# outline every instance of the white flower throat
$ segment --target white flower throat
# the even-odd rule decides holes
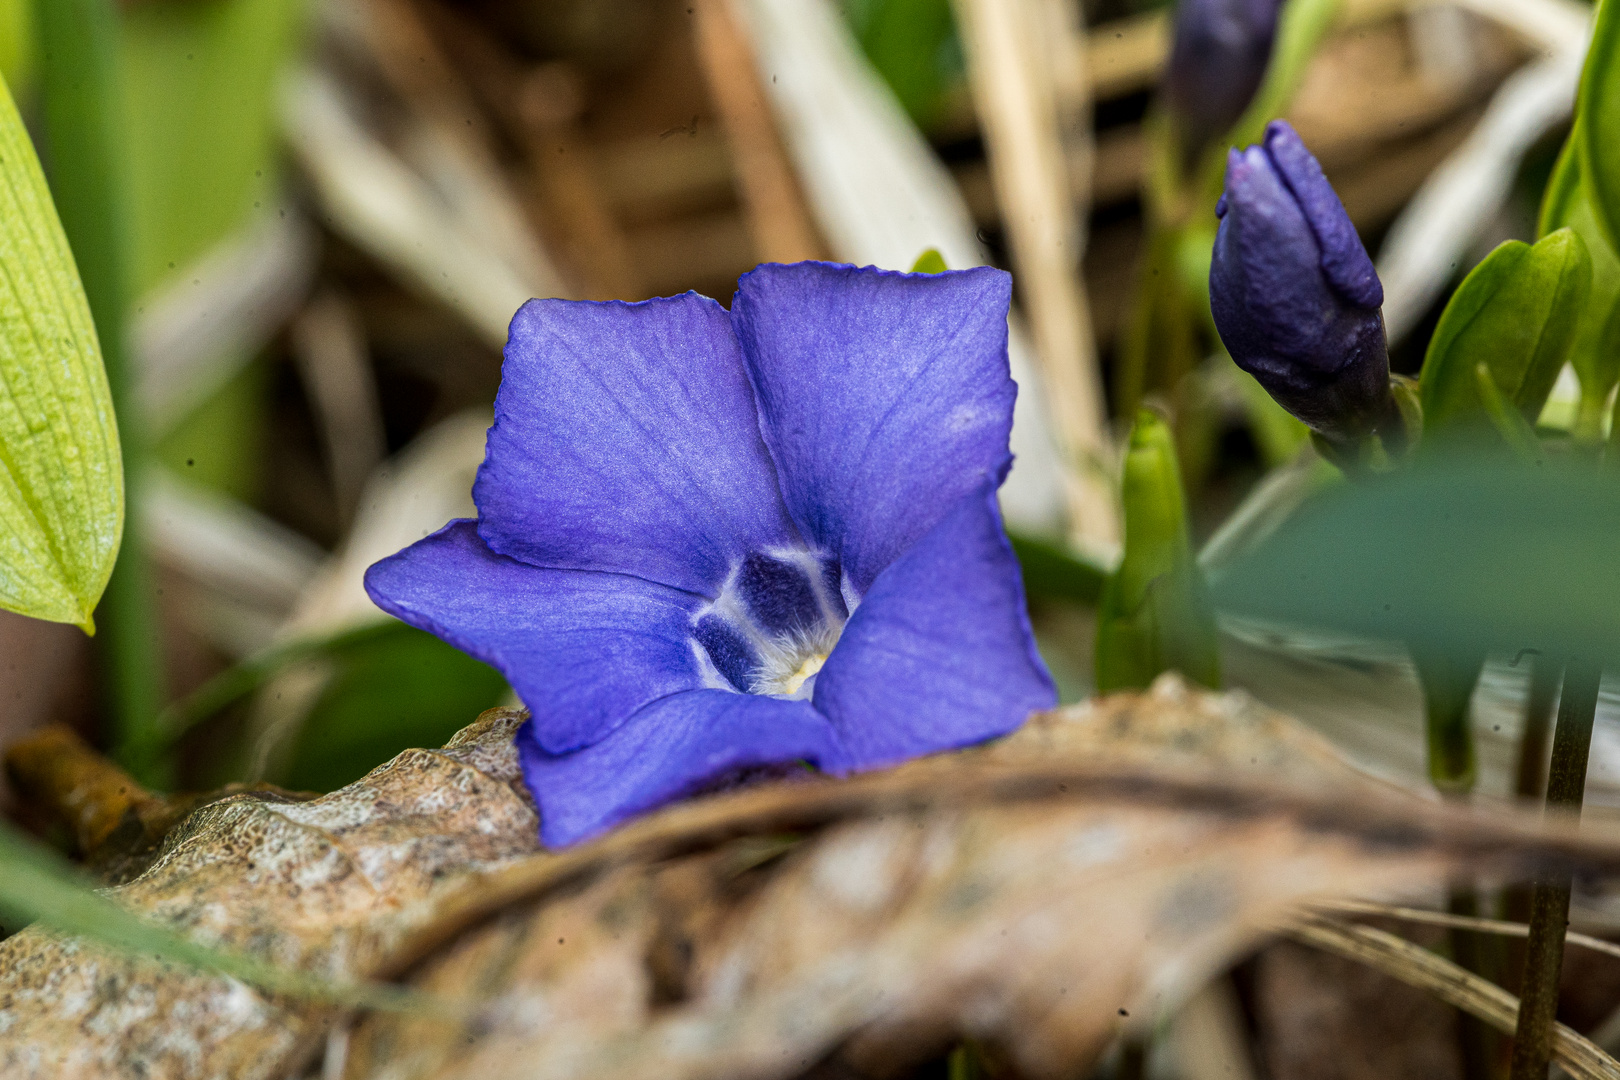
[[[813,693],[816,677],[837,642],[853,606],[853,597],[847,596],[837,562],[797,548],[751,553],[734,568],[717,597],[693,622],[693,645],[711,688],[807,700]]]

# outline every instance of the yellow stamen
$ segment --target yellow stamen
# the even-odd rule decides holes
[[[820,671],[826,659],[826,654],[817,653],[808,657],[796,672],[788,677],[783,684],[782,694],[790,696],[797,693],[806,680]]]

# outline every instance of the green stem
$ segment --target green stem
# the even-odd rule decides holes
[[[1529,931],[1522,979],[1520,1005],[1512,1057],[1511,1080],[1546,1080],[1549,1065],[1571,891],[1571,878],[1567,872],[1546,876],[1532,886]],[[1582,802],[1602,668],[1589,662],[1573,659],[1567,663],[1554,736],[1545,805],[1578,810]]]
[[[155,761],[141,759],[132,748],[150,744],[150,731],[163,699],[163,672],[152,572],[139,532],[145,443],[140,416],[132,398],[133,378],[128,358],[126,317],[131,297],[127,193],[120,142],[117,12],[110,0],[38,0],[35,11],[42,61],[44,119],[53,195],[84,286],[97,329],[118,421],[124,462],[126,524],[117,563],[97,613],[115,752],[143,783],[162,787],[165,777]]]
[[[1429,776],[1436,789],[1448,797],[1464,797],[1472,791],[1476,775],[1476,757],[1469,712],[1471,697],[1483,665],[1483,659],[1462,661],[1443,653],[1430,653],[1419,647],[1408,646],[1418,671],[1425,702]]]
[[[1542,798],[1546,791],[1547,752],[1552,730],[1552,718],[1563,673],[1563,660],[1541,652],[1533,657],[1526,707],[1524,728],[1521,734],[1517,757],[1515,793],[1522,798]]]

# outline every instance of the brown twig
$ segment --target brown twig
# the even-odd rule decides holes
[[[1345,925],[1326,920],[1309,920],[1287,927],[1284,932],[1295,940],[1365,964],[1404,983],[1423,989],[1504,1033],[1512,1033],[1519,1004],[1512,995],[1484,979],[1423,948],[1386,932],[1369,927]],[[1589,1041],[1562,1024],[1549,1026],[1549,1044],[1552,1056],[1577,1080],[1620,1080],[1620,1063]]]
[[[825,257],[826,249],[819,236],[775,126],[752,49],[738,22],[731,0],[693,0],[697,52],[711,98],[720,117],[730,146],[740,198],[760,261],[788,262]]]

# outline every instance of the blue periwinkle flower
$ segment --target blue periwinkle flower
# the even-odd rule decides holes
[[[1172,47],[1163,86],[1166,100],[1176,119],[1189,158],[1233,127],[1242,115],[1262,83],[1271,55],[1282,0],[1180,0],[1175,12]]]
[[[1260,145],[1230,152],[1224,192],[1216,211],[1220,219],[1209,277],[1211,306],[1218,331],[1231,356],[1287,410],[1330,440],[1347,442],[1369,432],[1391,415],[1387,348],[1381,308],[1384,293],[1372,263],[1343,206],[1312,155],[1287,122],[1272,121]]]
[[[731,311],[696,293],[632,304],[531,300],[513,320],[487,453],[473,491],[479,519],[458,521],[369,569],[365,584],[380,607],[498,667],[532,712],[517,738],[527,781],[541,808],[543,840],[554,847],[573,843],[667,800],[759,772],[813,766],[832,774],[864,769],[1001,735],[1056,697],[1033,643],[1017,567],[994,498],[1006,470],[1014,393],[1006,354],[1009,277],[989,268],[928,275],[804,263],[763,266],[743,277]]]

